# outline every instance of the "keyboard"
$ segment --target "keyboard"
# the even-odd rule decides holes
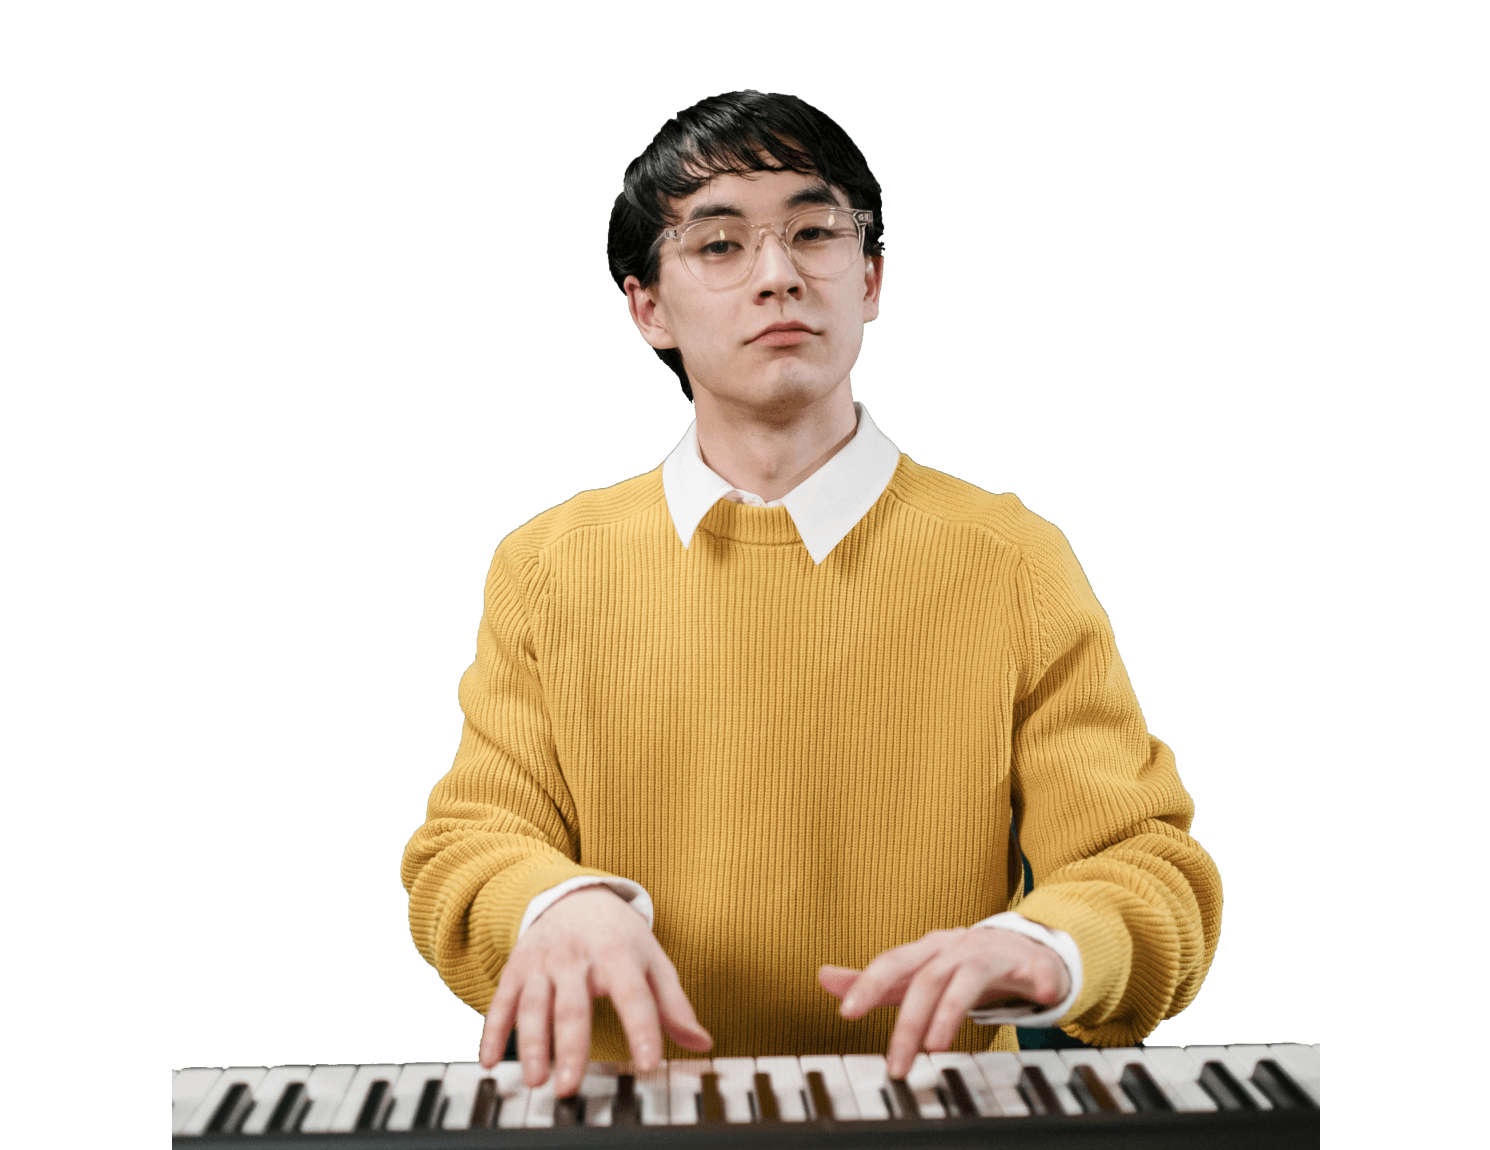
[[[393,1150],[465,1146],[556,1147],[580,1146],[763,1147],[1074,1147],[1120,1146],[1286,1147],[1319,1145],[1319,1047],[1285,1044],[919,1054],[906,1079],[889,1079],[882,1055],[740,1057],[674,1060],[646,1073],[633,1073],[627,1064],[591,1063],[576,1097],[556,1100],[550,1085],[528,1089],[517,1062],[502,1062],[490,1071],[473,1062],[182,1069],[173,1075],[172,1125],[175,1150],[225,1142],[269,1148],[315,1145]]]

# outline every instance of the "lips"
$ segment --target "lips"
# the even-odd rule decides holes
[[[780,346],[799,343],[813,332],[804,324],[792,321],[770,325],[749,342]]]

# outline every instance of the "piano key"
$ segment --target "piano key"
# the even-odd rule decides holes
[[[584,1124],[588,1126],[610,1126],[613,1122],[613,1105],[617,1095],[619,1083],[619,1064],[612,1062],[589,1062],[577,1095],[584,1100],[583,1117]]]
[[[1019,1052],[1016,1056],[1024,1067],[1039,1069],[1049,1086],[1062,1113],[1069,1115],[1078,1115],[1085,1112],[1069,1088],[1069,1067],[1060,1057],[1060,1050],[1031,1050]]]
[[[1320,1103],[1320,1072],[1318,1047],[1292,1043],[1269,1045],[1272,1056],[1309,1095],[1317,1107]]]
[[[184,1136],[199,1136],[207,1132],[217,1118],[217,1129],[233,1129],[232,1123],[243,1120],[245,1110],[252,1105],[252,1091],[269,1072],[266,1067],[231,1067],[223,1071],[216,1079],[181,1130]],[[230,1107],[219,1115],[226,1101]],[[235,1092],[234,1087],[243,1087]]]
[[[781,1118],[774,1088],[768,1074],[757,1071],[753,1079],[753,1094],[756,1104],[756,1121],[763,1123],[773,1123],[780,1122]]]
[[[948,1115],[939,1092],[942,1082],[941,1075],[931,1062],[927,1053],[923,1052],[916,1055],[905,1081],[914,1096],[918,1112],[922,1119],[935,1120],[945,1119]]]
[[[670,1063],[664,1059],[653,1071],[642,1073],[633,1071],[635,1094],[640,1113],[641,1123],[645,1126],[662,1126],[670,1124],[672,1111],[670,1101]]]
[[[436,1113],[435,1120],[438,1129],[471,1129],[474,1108],[480,1082],[492,1078],[496,1070],[487,1071],[477,1062],[455,1062],[447,1065],[441,1084],[444,1114],[442,1119]]]
[[[634,1075],[627,1073],[618,1074],[616,1085],[617,1089],[609,1113],[610,1124],[617,1126],[632,1127],[641,1125],[639,1104],[636,1092]]]
[[[1072,1067],[1070,1086],[1087,1112],[1119,1113],[1125,1112],[1119,1104],[1119,1096],[1097,1073],[1093,1066],[1088,1064],[1079,1064]],[[1123,1096],[1124,1105],[1132,1106],[1132,1101]]]
[[[329,1130],[343,1100],[355,1078],[357,1067],[353,1065],[323,1065],[312,1068],[306,1083],[305,1096],[308,1104],[299,1125],[300,1133],[323,1133]]]
[[[1132,1062],[1125,1066],[1120,1076],[1120,1086],[1140,1112],[1175,1112],[1175,1106],[1159,1086],[1158,1082],[1142,1063]]]
[[[807,1120],[808,1114],[804,1097],[807,1087],[800,1061],[794,1056],[762,1056],[755,1059],[757,1073],[767,1075],[776,1100],[780,1122],[803,1122]]]
[[[301,1116],[298,1112],[302,1106],[303,1085],[310,1075],[310,1066],[272,1067],[253,1090],[254,1107],[240,1129],[241,1134],[258,1135],[268,1131],[272,1119],[279,1118],[277,1129],[289,1131],[294,1129],[294,1122]],[[291,1113],[279,1113],[291,1085],[299,1083],[301,1088],[295,1092],[296,1098],[288,1103]]]
[[[832,1122],[836,1117],[833,1101],[828,1092],[822,1071],[810,1071],[805,1076],[808,1089],[808,1108],[813,1119],[822,1122]]]
[[[1305,1084],[1278,1060],[1272,1046],[1256,1044],[1239,1044],[1226,1047],[1241,1066],[1247,1078],[1278,1109],[1317,1108],[1318,1103]]]
[[[699,1122],[699,1097],[702,1092],[701,1080],[703,1075],[713,1073],[711,1059],[675,1059],[667,1063],[670,1125],[691,1125]]]
[[[1032,1113],[1041,1116],[1060,1116],[1065,1112],[1062,1103],[1057,1096],[1047,1077],[1039,1066],[1022,1065],[1019,1088]]]
[[[222,1068],[209,1068],[195,1067],[181,1070],[173,1074],[172,1091],[172,1134],[181,1133],[214,1084],[222,1076]]]
[[[528,1094],[525,1121],[521,1124],[527,1128],[549,1128],[555,1126],[555,1106],[554,1081],[552,1071],[548,1078],[542,1085],[531,1088]]]
[[[975,1113],[985,1117],[996,1117],[1002,1115],[1002,1109],[971,1054],[963,1052],[937,1052],[929,1054],[930,1063],[944,1079],[948,1078],[948,1070],[956,1073],[961,1080],[962,1088],[966,1093]],[[948,1090],[953,1090],[949,1079]]]
[[[1177,1047],[1144,1047],[1144,1059],[1166,1079],[1183,1098],[1182,1110],[1193,1112],[1213,1112],[1219,1110],[1218,1103],[1198,1084],[1203,1067],[1191,1057],[1185,1049]]]
[[[1130,1114],[1137,1112],[1137,1108],[1127,1096],[1120,1084],[1120,1076],[1104,1057],[1102,1051],[1095,1049],[1063,1049],[1056,1052],[1074,1073],[1079,1066],[1087,1066],[1105,1088],[1116,1110]],[[1088,1085],[1088,1091],[1095,1096],[1099,1093]]]
[[[380,1115],[376,1113],[363,1114],[371,1101],[374,1111],[382,1109],[387,1099],[387,1089],[400,1075],[401,1067],[393,1064],[360,1065],[327,1130],[338,1133],[353,1132],[366,1123],[371,1123],[374,1129]],[[386,1083],[380,1090],[376,1087],[379,1082]]]
[[[1017,1088],[1023,1067],[1013,1052],[975,1052],[972,1057],[1002,1114],[1007,1117],[1028,1117],[1031,1111]]]
[[[532,1091],[524,1082],[521,1063],[515,1060],[499,1062],[494,1073],[499,1108],[495,1128],[504,1129],[520,1129],[525,1127]]]
[[[501,1107],[501,1101],[497,1081],[494,1077],[483,1077],[477,1081],[474,1102],[470,1112],[468,1122],[461,1128],[476,1129],[495,1129]]]
[[[752,1103],[753,1080],[755,1072],[755,1059],[748,1057],[725,1057],[711,1059],[720,1097],[723,1104],[724,1121],[735,1124],[749,1123],[754,1119]]]
[[[696,1100],[700,1124],[722,1124],[725,1120],[724,1102],[719,1090],[719,1076],[711,1071],[700,1076],[700,1092]]]
[[[820,1075],[824,1090],[830,1102],[834,1119],[841,1121],[851,1121],[860,1119],[860,1112],[854,1089],[842,1060],[837,1055],[811,1055],[800,1057],[797,1061],[804,1078],[814,1073]],[[826,1117],[819,1111],[817,1116],[820,1120]]]
[[[842,1065],[851,1085],[861,1120],[887,1120],[892,1116],[889,1097],[889,1087],[884,1056],[875,1054],[842,1055]]]
[[[436,1082],[436,1091],[446,1072],[446,1064],[406,1064],[391,1087],[391,1106],[383,1128],[390,1131],[406,1131],[411,1130],[428,1082]]]
[[[1202,1067],[1202,1081],[1206,1062],[1219,1062],[1237,1083],[1249,1098],[1253,1108],[1264,1110],[1272,1110],[1272,1103],[1250,1082],[1250,1074],[1225,1046],[1187,1046],[1186,1051],[1192,1059]]]
[[[1214,1110],[1214,1103],[1196,1086],[1195,1091],[1197,1097],[1192,1101],[1177,1083],[1171,1082],[1164,1070],[1147,1058],[1148,1052],[1157,1049],[1179,1050],[1177,1048],[1124,1047],[1103,1049],[1099,1052],[1117,1076],[1118,1083],[1127,1091],[1123,1076],[1129,1067],[1137,1067],[1145,1073],[1152,1084],[1159,1092],[1170,1109],[1177,1111],[1193,1110],[1192,1102],[1207,1109]],[[1191,1061],[1179,1051],[1186,1062]]]

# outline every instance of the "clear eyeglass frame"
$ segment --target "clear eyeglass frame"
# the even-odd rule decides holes
[[[767,233],[774,233],[800,274],[814,278],[830,278],[853,266],[853,258],[837,271],[822,273],[810,272],[802,267],[788,240],[794,226],[802,217],[826,210],[835,210],[834,205],[820,204],[805,208],[779,224],[759,224],[734,216],[707,217],[691,222],[686,227],[664,229],[655,243],[660,247],[665,240],[677,243],[679,262],[692,279],[709,288],[721,288],[733,286],[747,279],[753,271]],[[736,277],[727,281],[708,281],[699,276],[684,256],[683,237],[696,228],[717,224],[722,220],[751,229],[755,237],[750,259],[742,272]],[[873,210],[837,208],[856,222],[858,235],[857,248],[862,256],[866,229],[874,217]]]

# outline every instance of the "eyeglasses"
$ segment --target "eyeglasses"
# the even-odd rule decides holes
[[[681,263],[694,279],[707,287],[726,287],[744,280],[751,273],[767,233],[776,233],[796,268],[805,275],[817,278],[833,276],[849,269],[862,254],[865,228],[873,219],[873,211],[818,205],[795,215],[780,225],[756,224],[737,217],[711,217],[694,222],[681,229],[665,229],[656,241],[672,240],[678,244]]]

